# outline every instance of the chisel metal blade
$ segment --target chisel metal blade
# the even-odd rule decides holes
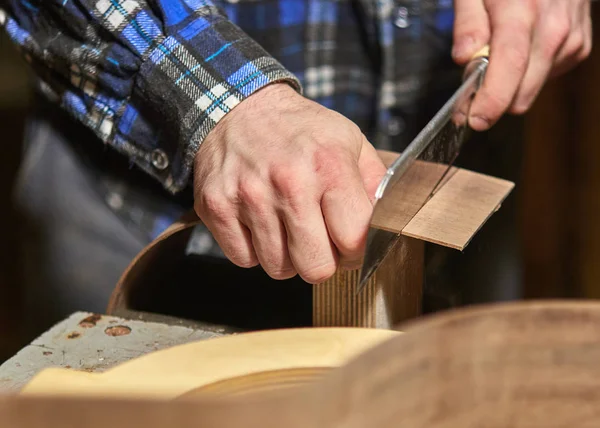
[[[399,240],[401,234],[396,231],[403,229],[436,191],[457,157],[469,131],[468,120],[472,99],[481,85],[488,63],[487,50],[482,50],[481,55],[476,56],[466,67],[462,85],[388,169],[376,192],[374,208],[368,233],[365,253],[357,293],[361,291],[390,251]],[[393,211],[400,217],[394,219],[395,232],[386,230],[383,214]],[[419,186],[408,186],[407,183],[418,180]]]

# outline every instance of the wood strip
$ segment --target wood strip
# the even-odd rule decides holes
[[[378,201],[372,222],[373,226],[378,228],[396,233],[401,232],[422,207],[430,194],[442,181],[447,170],[447,165],[432,163],[417,160],[402,176],[396,184],[387,191],[386,196]],[[453,168],[449,172],[450,176],[458,170]]]
[[[465,248],[477,231],[499,207],[514,186],[512,182],[492,177],[466,170],[459,169],[418,213],[402,231],[403,235],[415,238],[461,250]]]
[[[389,196],[378,202],[383,208],[373,220],[373,225],[378,228],[455,249],[463,250],[482,226],[497,209],[515,186],[512,182],[463,169],[452,167],[442,180],[443,173],[448,166],[429,162],[417,161],[390,191]],[[399,154],[386,151],[378,151],[386,167],[392,164]],[[439,181],[436,192],[426,204],[419,209],[421,202]]]

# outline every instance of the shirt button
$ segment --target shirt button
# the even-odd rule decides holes
[[[161,171],[166,169],[169,165],[169,161],[168,157],[165,152],[159,149],[155,149],[152,153],[151,156],[151,160],[152,164],[156,169],[161,170]]]
[[[393,117],[391,118],[390,118],[387,125],[387,129],[388,135],[393,136],[397,136],[404,132],[406,125],[404,120],[400,117]]]
[[[396,17],[394,23],[395,26],[402,29],[408,28],[410,25],[410,21],[408,8],[404,7],[399,7],[396,13]]]
[[[123,206],[124,202],[122,196],[116,192],[112,192],[107,195],[106,200],[107,204],[114,210],[120,210]]]

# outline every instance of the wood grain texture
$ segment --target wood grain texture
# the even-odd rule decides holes
[[[360,294],[356,293],[361,270],[347,271],[340,270],[328,281],[313,286],[313,326],[318,327],[346,326],[390,329],[400,322],[418,316],[421,312],[423,276],[424,241],[402,237],[376,271]]]
[[[597,76],[600,71],[600,52],[595,48],[588,59],[571,71],[546,83],[529,113],[525,116],[527,133],[521,207],[522,224],[521,231],[524,247],[525,298],[554,298],[563,297],[596,298],[600,296],[600,223],[597,218],[600,207],[600,168],[598,168],[600,132],[598,117],[600,113],[600,81]],[[592,22],[600,22],[600,3],[591,1]],[[600,46],[600,32],[593,31],[593,46]]]
[[[375,347],[321,381],[306,393],[318,401],[329,400],[320,417],[323,426],[351,428],[366,427],[456,428],[470,426],[503,427],[541,427],[600,426],[600,371],[598,363],[600,356],[600,305],[596,302],[530,302],[486,306],[444,313],[399,326],[405,334]]]
[[[596,48],[590,57],[575,73],[568,77],[571,86],[570,97],[564,106],[571,111],[571,117],[576,119],[570,123],[572,127],[570,134],[560,142],[570,152],[571,168],[568,189],[572,204],[566,208],[571,224],[571,232],[576,231],[568,244],[567,250],[571,255],[572,266],[576,269],[569,278],[567,285],[571,285],[575,277],[580,285],[579,296],[596,299],[600,298],[600,225],[598,215],[600,208],[600,170],[599,166],[600,154],[600,130],[598,120],[600,116],[600,82],[598,78],[600,71],[600,55]],[[600,5],[593,1],[592,12],[592,20],[597,23],[600,18]],[[600,34],[596,30],[593,34],[593,42],[596,47],[600,45]]]
[[[378,202],[383,204],[383,209],[373,221],[375,227],[451,248],[463,250],[478,231],[498,208],[514,187],[513,182],[463,169],[454,167],[443,177],[446,165],[417,161],[395,187],[390,190],[389,196]],[[384,163],[388,166],[399,156],[396,152],[378,151]],[[438,182],[434,195],[420,209],[416,208]],[[406,215],[418,211],[409,220]]]
[[[464,249],[479,229],[499,207],[514,186],[511,182],[462,169],[458,169],[436,193],[432,198],[417,214],[402,231],[403,235],[460,250]]]
[[[551,302],[547,301],[493,305],[442,313],[399,326],[404,334],[389,339],[367,350],[343,366],[329,372],[324,378],[296,389],[230,398],[198,396],[185,400],[88,399],[50,396],[24,397],[0,397],[0,423],[10,428],[164,428],[168,427],[189,428],[281,428],[389,428],[403,426],[414,428],[510,427],[515,428],[543,427],[547,428],[600,427],[600,304],[596,302]]]
[[[377,208],[374,212],[372,223],[374,227],[396,233],[400,233],[423,206],[433,201],[428,199],[430,194],[442,181],[448,169],[447,165],[419,161],[415,161],[402,176],[394,186],[386,190],[386,196],[377,201]],[[457,169],[453,168],[447,173],[450,177]]]
[[[339,271],[327,281],[313,286],[313,326],[355,326],[388,329],[402,321],[421,315],[423,279],[424,275],[424,241],[460,250],[464,249],[476,233],[496,210],[514,187],[512,182],[453,167],[444,177],[446,165],[417,161],[384,199],[378,202],[384,204],[379,216],[373,219],[373,226],[404,235],[383,262],[360,294],[356,294],[360,271]],[[397,158],[398,154],[390,152],[380,152],[383,161],[388,166]],[[423,207],[419,209],[420,204],[437,185],[435,193]],[[409,218],[415,210],[417,214]]]
[[[573,171],[576,167],[573,157],[579,149],[580,138],[572,138],[580,124],[580,113],[573,109],[572,95],[569,91],[569,83],[574,75],[570,73],[546,83],[531,111],[525,117],[525,133],[524,162],[521,195],[520,230],[523,246],[524,282],[524,298],[546,298],[569,297],[580,294],[580,283],[576,270],[581,249],[574,237],[579,229],[578,218],[574,211],[577,207],[578,192],[573,191]]]

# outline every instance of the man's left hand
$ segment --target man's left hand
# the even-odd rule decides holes
[[[490,63],[483,84],[472,105],[469,123],[473,129],[481,131],[489,128],[506,112],[521,114],[528,110],[548,78],[564,73],[589,56],[592,45],[591,0],[455,0],[455,16],[453,57],[458,64],[465,64],[483,45],[490,44]]]

